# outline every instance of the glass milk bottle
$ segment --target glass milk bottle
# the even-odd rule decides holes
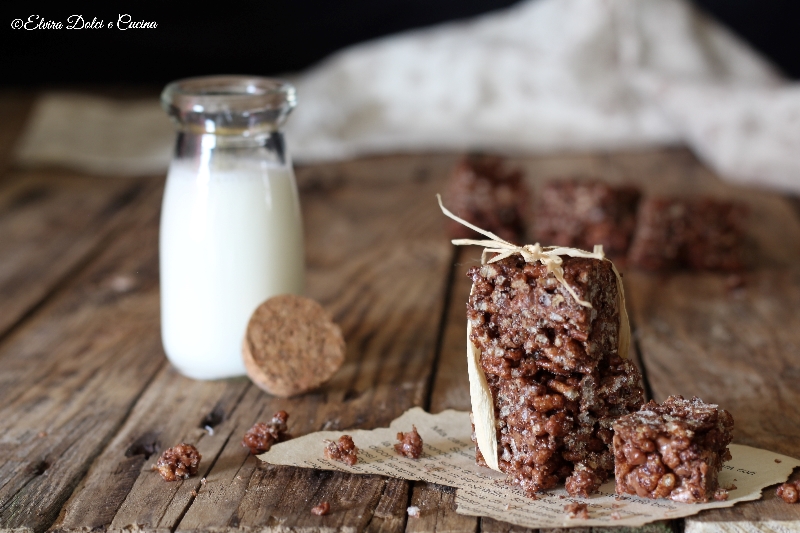
[[[177,125],[177,141],[164,192],[160,231],[160,265],[162,342],[169,361],[184,375],[197,379],[215,379],[246,374],[240,350],[248,319],[258,305],[271,296],[284,293],[302,293],[304,282],[303,238],[298,193],[292,168],[280,128],[295,105],[295,88],[281,80],[234,76],[218,76],[182,80],[169,84],[162,93],[162,104]]]

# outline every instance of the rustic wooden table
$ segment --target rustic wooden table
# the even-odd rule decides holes
[[[468,409],[464,306],[470,285],[463,272],[477,260],[479,250],[455,250],[447,240],[433,195],[442,189],[456,155],[411,155],[369,158],[297,169],[307,236],[308,294],[324,304],[343,328],[348,346],[346,363],[331,382],[318,391],[287,401],[264,394],[244,378],[202,383],[182,377],[166,362],[160,343],[157,241],[163,178],[120,179],[89,177],[65,170],[22,171],[10,165],[10,150],[30,108],[30,94],[2,93],[0,107],[0,530],[21,532],[117,530],[176,531],[282,530],[415,531],[517,531],[509,524],[455,514],[452,489],[426,483],[263,465],[239,444],[247,428],[282,408],[290,413],[289,429],[295,436],[323,429],[372,428],[385,425],[410,407]],[[736,441],[800,457],[800,218],[795,200],[776,194],[724,185],[684,148],[630,153],[532,157],[513,161],[524,168],[534,189],[546,179],[568,175],[599,176],[612,182],[637,182],[646,192],[704,194],[741,199],[751,207],[752,266],[741,289],[729,289],[724,275],[679,273],[663,276],[624,271],[635,335],[635,354],[644,369],[648,394],[660,400],[671,394],[697,395],[728,408],[736,418]],[[800,527],[800,506],[783,504],[768,488],[762,500],[676,522],[653,524],[646,530],[681,531],[787,530]],[[165,483],[149,467],[164,448],[183,441],[195,443],[203,455],[201,475],[182,482]],[[313,516],[308,510],[323,499],[332,503],[330,516]],[[406,507],[419,505],[422,517],[408,519]]]

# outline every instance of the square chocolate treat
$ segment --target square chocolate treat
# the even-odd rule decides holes
[[[706,198],[696,199],[659,198],[655,197],[642,201],[639,210],[637,227],[629,252],[628,260],[634,266],[655,271],[682,268],[698,270],[713,270],[734,271],[743,268],[743,248],[744,220],[747,214],[746,208],[737,203]]]
[[[592,307],[579,304],[566,288],[541,263],[527,263],[517,254],[499,261],[470,269],[473,287],[467,308],[471,342],[480,352],[480,365],[491,393],[497,427],[498,461],[500,470],[507,474],[510,481],[519,484],[528,495],[551,488],[566,480],[567,491],[575,495],[589,495],[613,472],[612,434],[611,427],[616,418],[634,411],[644,402],[638,369],[618,354],[620,325],[616,276],[609,261],[589,258],[562,257],[564,281]],[[482,461],[481,450],[477,450],[478,462]]]
[[[727,446],[732,441],[733,419],[729,413],[716,405],[703,403],[698,397],[687,401],[681,396],[670,396],[662,405],[651,401],[638,412],[622,417],[613,424],[615,464],[616,492],[620,494],[632,494],[649,498],[665,498],[688,503],[709,501],[718,489],[718,475],[724,462],[731,459]]]
[[[636,211],[640,196],[639,190],[631,186],[614,186],[598,181],[584,181],[567,180],[549,182],[543,188],[534,215],[535,232],[537,241],[544,245],[562,246],[590,250],[597,244],[603,245],[605,253],[610,257],[617,258],[625,257],[636,223]]]
[[[453,213],[469,222],[510,242],[515,243],[524,237],[529,194],[520,169],[509,170],[504,167],[502,159],[496,156],[473,154],[464,157],[453,170],[445,199]],[[448,234],[453,238],[485,238],[467,227],[451,220],[448,224]]]

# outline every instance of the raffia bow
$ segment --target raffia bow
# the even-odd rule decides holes
[[[541,262],[547,269],[564,287],[578,304],[592,309],[591,303],[580,299],[577,294],[564,278],[561,256],[592,258],[601,260],[605,259],[602,245],[595,245],[593,252],[588,252],[574,248],[549,246],[543,247],[538,243],[531,245],[517,246],[460,218],[445,208],[442,203],[441,196],[437,193],[437,200],[442,211],[445,215],[459,223],[489,238],[489,240],[457,239],[450,241],[455,245],[475,245],[484,247],[481,259],[482,264],[497,262],[515,254],[520,254],[527,263]],[[498,254],[486,261],[487,254]]]

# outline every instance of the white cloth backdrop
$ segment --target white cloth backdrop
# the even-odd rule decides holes
[[[296,79],[300,104],[288,127],[293,151],[302,160],[337,159],[360,154],[399,150],[480,148],[514,153],[568,149],[623,148],[684,142],[720,173],[738,181],[755,181],[800,193],[800,86],[790,85],[765,61],[739,39],[684,0],[532,0],[469,22],[453,23],[382,39],[345,50]]]
[[[513,154],[562,150],[613,149],[685,143],[724,177],[800,193],[800,84],[790,84],[765,60],[727,30],[697,11],[687,0],[532,0],[465,22],[456,22],[379,39],[343,50],[308,71],[291,78],[297,85],[299,106],[287,125],[288,144],[297,162],[332,160],[380,152],[483,149]],[[20,151],[22,161],[37,161],[36,129],[47,131],[50,113],[33,120]],[[114,131],[103,132],[106,145],[113,145]],[[153,166],[153,156],[141,159]],[[129,156],[123,173],[131,168]],[[78,166],[73,147],[72,164]]]

